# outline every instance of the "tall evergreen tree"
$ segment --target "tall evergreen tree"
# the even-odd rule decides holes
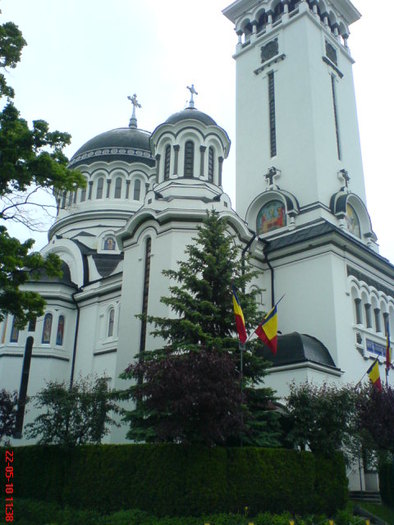
[[[186,260],[178,262],[178,270],[166,270],[162,273],[170,280],[169,295],[160,299],[175,315],[168,317],[147,316],[147,321],[154,325],[153,334],[165,342],[161,349],[138,356],[138,361],[130,365],[121,377],[134,380],[135,384],[121,394],[122,399],[133,399],[136,408],[125,413],[125,420],[130,423],[129,438],[138,441],[202,441],[206,443],[244,442],[253,444],[276,445],[278,433],[277,414],[272,409],[273,393],[271,389],[260,387],[268,364],[254,352],[259,341],[248,342],[243,358],[243,373],[241,379],[239,344],[236,332],[232,300],[232,284],[236,287],[248,330],[253,330],[261,319],[255,296],[262,292],[256,287],[246,292],[248,286],[259,274],[251,265],[247,254],[243,260],[237,238],[230,235],[228,222],[213,210],[207,216],[192,243],[186,247]],[[196,354],[214,360],[214,370],[209,374]],[[192,419],[211,423],[198,433],[195,425],[189,425]],[[215,397],[215,402],[207,400],[208,396]],[[232,373],[228,368],[231,361]]]

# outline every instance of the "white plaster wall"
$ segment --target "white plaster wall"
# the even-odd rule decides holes
[[[282,170],[282,174],[277,180],[278,185],[297,196],[301,206],[315,202],[321,202],[328,207],[331,194],[339,190],[341,184],[336,175],[341,168],[346,168],[351,176],[351,189],[365,199],[365,195],[350,56],[337,43],[338,66],[345,76],[336,83],[337,104],[341,142],[342,160],[338,160],[330,76],[334,71],[322,61],[325,51],[325,38],[336,45],[334,39],[306,13],[293,18],[291,22],[267,33],[242,50],[237,57],[236,91],[237,137],[237,211],[243,218],[249,204],[266,186],[264,175],[272,165]],[[268,82],[267,75],[270,70],[275,71],[275,94],[277,155],[271,159],[270,152],[268,101]],[[279,42],[279,54],[285,53],[285,58],[257,75],[253,71],[261,65],[260,52],[261,46],[277,37]]]

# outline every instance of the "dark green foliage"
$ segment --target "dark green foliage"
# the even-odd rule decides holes
[[[31,196],[40,188],[53,188],[57,190],[73,190],[85,184],[83,176],[78,172],[67,169],[67,159],[63,153],[64,147],[70,143],[70,135],[57,131],[51,132],[47,123],[42,120],[35,120],[31,129],[10,100],[14,95],[13,89],[7,84],[4,72],[9,68],[15,68],[20,59],[22,49],[26,44],[18,27],[11,22],[0,25],[0,98],[2,108],[0,112],[0,290],[0,321],[8,313],[13,314],[18,321],[18,327],[22,329],[27,322],[43,314],[45,302],[37,293],[21,291],[20,287],[40,270],[51,276],[61,276],[60,262],[54,254],[45,259],[36,253],[29,253],[34,243],[31,239],[23,243],[14,238],[10,237],[4,224],[5,221],[17,221],[29,227],[34,225],[26,210],[29,205]],[[3,97],[8,99],[4,105]]]
[[[0,444],[4,443],[7,444],[8,439],[13,435],[15,427],[17,407],[18,401],[16,392],[9,392],[4,389],[0,390]]]
[[[334,510],[345,506],[346,480],[343,475],[344,468],[340,457],[335,458],[335,467],[309,453],[300,453],[295,451],[252,448],[234,448],[164,445],[148,445],[86,446],[64,449],[57,447],[19,447],[14,450],[14,468],[18,475],[18,497],[45,500],[82,509],[90,509],[105,514],[121,510],[137,508],[161,516],[194,516],[225,512],[244,514],[247,506],[249,515],[255,516],[261,512],[269,512],[300,514],[315,512],[332,514]]]
[[[254,516],[247,513],[237,514],[228,513],[212,514],[195,517],[164,517],[158,518],[154,514],[139,510],[122,510],[107,515],[103,515],[95,511],[78,510],[70,506],[63,508],[53,503],[46,503],[28,499],[17,498],[15,502],[15,525],[202,525],[206,523],[213,525],[247,525],[252,522],[256,525],[289,525],[289,520],[294,519],[297,525],[303,525],[328,524],[328,518],[323,515],[293,516],[287,512],[276,515],[266,512]],[[350,510],[338,511],[334,518],[335,525],[360,525],[360,518],[353,516]],[[0,505],[4,506],[1,498]]]
[[[243,266],[241,255],[241,251],[237,244],[237,240],[228,233],[229,223],[213,210],[207,215],[193,240],[193,244],[186,246],[185,253],[187,257],[184,261],[178,261],[178,270],[167,270],[162,273],[171,279],[170,296],[161,298],[162,303],[169,307],[178,317],[148,317],[148,321],[156,325],[153,334],[167,341],[171,351],[199,350],[202,346],[203,348],[238,352],[238,339],[235,335],[235,325],[232,301],[232,283],[237,290],[248,330],[255,329],[262,315],[258,312],[255,297],[261,290],[255,289],[248,293],[243,293],[247,286],[258,273],[250,266],[248,255]],[[245,378],[253,383],[259,379],[264,368],[257,357],[248,356],[245,365]]]
[[[386,461],[379,466],[379,475],[380,491],[383,502],[387,505],[392,509],[394,509],[394,459],[392,456],[391,461]]]
[[[57,444],[65,446],[72,446],[90,443],[98,444],[109,431],[109,425],[115,423],[108,413],[117,411],[117,406],[111,398],[105,378],[98,378],[94,380],[82,379],[75,382],[71,388],[67,387],[65,383],[49,382],[33,399],[35,405],[41,412],[34,422],[26,425],[26,438],[38,438],[38,444]]]
[[[13,22],[8,22],[0,26],[0,68],[15,68],[20,59],[22,50],[26,43],[18,27]],[[13,89],[9,86],[7,84],[4,74],[0,72],[0,98],[4,96],[13,97],[14,93]]]
[[[164,342],[164,348],[138,356],[140,362],[131,364],[120,377],[133,380],[133,386],[121,393],[121,399],[132,399],[134,408],[125,412],[125,420],[130,423],[129,439],[144,441],[222,444],[227,442],[278,445],[278,415],[272,409],[273,391],[261,386],[268,365],[255,351],[258,341],[249,342],[244,357],[243,375],[241,379],[239,341],[236,333],[232,299],[232,284],[237,288],[248,331],[257,327],[262,314],[258,312],[255,298],[259,290],[255,289],[249,293],[243,292],[257,273],[250,265],[248,255],[243,262],[237,239],[230,235],[231,229],[227,221],[213,211],[208,213],[191,244],[185,248],[186,259],[178,262],[178,269],[163,271],[170,283],[170,295],[160,300],[175,314],[164,318],[148,316],[147,321],[154,325],[153,334]],[[215,361],[215,370],[208,374],[202,356]],[[241,380],[243,385],[243,396],[239,395]],[[227,367],[232,360],[232,373]]]
[[[307,382],[296,386],[294,382],[290,387],[290,393],[286,400],[290,423],[289,441],[297,447],[304,449],[308,446],[312,452],[330,457],[334,452],[349,446],[354,430],[355,406],[356,392],[354,388],[344,386],[340,388],[334,385],[325,384],[317,386]]]
[[[346,474],[346,469],[343,455],[339,452],[335,452],[329,458],[321,454],[315,456],[315,477],[314,492],[316,509],[322,508],[329,515],[333,515],[337,509],[344,508],[348,499],[348,480]]]

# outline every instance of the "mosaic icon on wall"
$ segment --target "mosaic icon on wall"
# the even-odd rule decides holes
[[[258,234],[263,234],[276,229],[282,227],[286,225],[286,213],[284,203],[278,200],[273,200],[264,205],[260,210],[257,217],[257,223],[256,228]]]
[[[114,238],[112,237],[107,237],[104,241],[103,249],[106,250],[111,251],[116,249],[116,243]]]
[[[351,205],[347,203],[346,206],[346,215],[345,217],[347,225],[348,231],[359,238],[361,238],[361,232],[360,223],[357,215],[354,209]]]

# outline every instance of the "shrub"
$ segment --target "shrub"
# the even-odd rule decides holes
[[[310,453],[279,449],[265,449],[252,447],[236,448],[164,445],[110,445],[84,446],[68,449],[47,446],[21,447],[14,449],[14,469],[18,476],[18,496],[56,502],[63,506],[69,505],[81,509],[93,509],[102,514],[107,514],[124,509],[138,509],[151,512],[157,516],[199,516],[210,513],[231,512],[235,514],[245,514],[245,506],[252,515],[264,512],[303,514],[317,512],[334,513],[335,509],[343,507],[345,503],[347,482],[344,472],[343,461],[339,455],[330,462],[314,456]]]
[[[379,474],[380,490],[382,499],[385,504],[394,510],[394,459],[390,462],[386,462],[379,466]]]

